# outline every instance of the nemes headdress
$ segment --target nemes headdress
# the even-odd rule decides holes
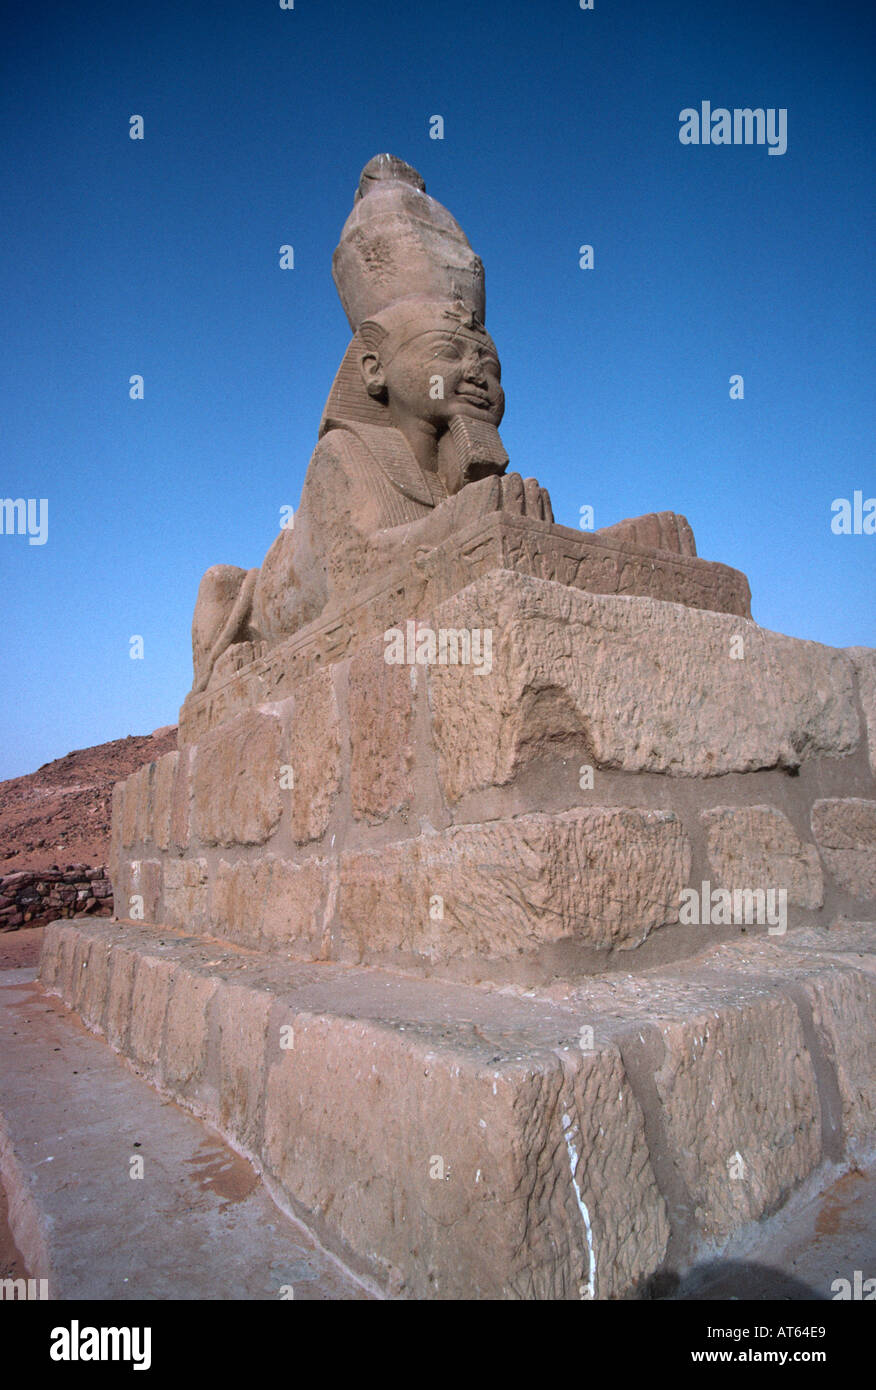
[[[379,154],[363,168],[351,211],[333,258],[333,278],[354,335],[338,371],[323,414],[320,435],[341,420],[388,426],[388,408],[366,392],[359,368],[362,352],[379,350],[391,337],[398,346],[404,341],[407,326],[422,323],[424,307],[433,308],[436,328],[448,325],[482,327],[485,314],[484,270],[480,258],[473,252],[460,226],[445,208],[426,193],[423,179],[410,165],[390,154]]]

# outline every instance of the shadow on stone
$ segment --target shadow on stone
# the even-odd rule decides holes
[[[670,1301],[720,1300],[761,1301],[830,1301],[828,1295],[786,1272],[766,1265],[740,1260],[712,1260],[696,1265],[682,1277],[673,1271],[664,1272],[652,1282],[650,1294],[651,1299]]]

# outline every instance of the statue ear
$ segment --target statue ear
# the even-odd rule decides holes
[[[366,390],[370,396],[382,398],[385,394],[385,372],[377,351],[367,350],[361,354],[359,365],[362,377]]]

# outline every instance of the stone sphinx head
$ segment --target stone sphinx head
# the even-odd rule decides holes
[[[333,275],[354,335],[341,364],[324,411],[320,435],[333,428],[368,425],[394,429],[404,435],[422,468],[440,472],[450,492],[489,473],[503,472],[508,460],[497,431],[505,409],[498,354],[484,327],[485,304],[483,267],[452,215],[426,193],[422,179],[413,168],[391,155],[379,155],[364,168],[351,215],[345,224],[333,262]]]
[[[372,399],[384,402],[395,427],[400,429],[412,418],[441,432],[457,417],[464,417],[498,426],[504,413],[504,393],[501,386],[501,368],[495,345],[478,319],[460,303],[443,304],[426,300],[396,305],[362,324],[359,333],[359,366],[365,390]]]
[[[447,476],[454,479],[451,490],[491,473],[504,471],[508,460],[498,432],[505,405],[498,351],[482,323],[463,303],[413,299],[395,304],[363,322],[350,345],[326,407],[322,432],[346,421],[396,428],[408,438],[419,458],[424,456],[419,442],[430,437],[438,450],[455,457],[446,459]]]

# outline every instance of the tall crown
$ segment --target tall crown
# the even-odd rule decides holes
[[[346,222],[333,257],[333,278],[353,333],[363,322],[403,299],[415,296],[447,301],[462,301],[482,322],[485,316],[484,269],[458,223],[442,205],[428,195],[421,175],[409,165],[391,154],[379,154],[367,163],[361,175],[352,210]]]

